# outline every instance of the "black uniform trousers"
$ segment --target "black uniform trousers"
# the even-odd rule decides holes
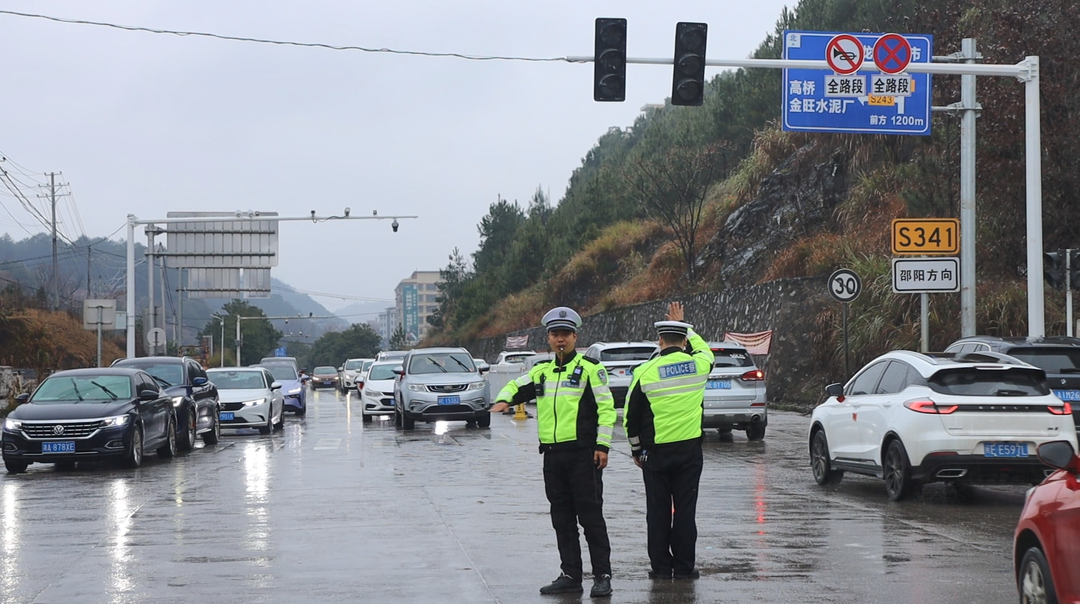
[[[611,573],[610,558],[610,546],[605,521],[602,513],[603,495],[602,470],[598,469],[593,460],[593,449],[585,447],[565,450],[549,450],[544,453],[544,474],[546,495],[550,503],[550,514],[553,527],[556,533],[562,572],[572,578],[580,581],[583,577],[581,548],[577,526],[580,521],[588,544],[594,578]]]
[[[689,441],[671,443],[648,449],[642,462],[643,476],[646,490],[647,508],[648,550],[653,572],[663,577],[673,573],[687,575],[694,571],[697,531],[695,521],[699,482],[703,466],[703,458],[700,438]]]

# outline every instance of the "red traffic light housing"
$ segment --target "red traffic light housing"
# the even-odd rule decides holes
[[[1043,270],[1044,278],[1049,285],[1055,289],[1060,290],[1064,289],[1065,275],[1065,256],[1066,252],[1062,250],[1052,252],[1043,253]]]
[[[684,106],[699,106],[703,104],[705,82],[704,77],[708,26],[704,23],[678,22],[676,29],[673,83],[671,101],[673,105]]]

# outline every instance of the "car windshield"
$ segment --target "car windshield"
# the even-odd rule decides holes
[[[943,370],[936,373],[927,381],[931,389],[942,394],[966,396],[1034,396],[1045,395],[1051,393],[1041,371],[1019,368],[1004,370],[981,370],[973,367]]]
[[[318,367],[315,367],[313,371],[313,375],[336,375],[336,369],[332,367],[326,366],[322,366]]]
[[[29,401],[34,403],[89,402],[109,402],[119,399],[132,399],[131,379],[127,376],[121,375],[83,375],[78,377],[66,376],[54,376],[45,380],[35,392]]]
[[[455,373],[472,373],[476,371],[470,356],[464,353],[450,353],[423,353],[414,355],[409,362],[408,374]]]
[[[360,360],[348,360],[344,366],[344,370],[357,370],[362,368],[364,361]]]
[[[294,381],[298,379],[298,376],[295,369],[291,365],[279,364],[266,364],[265,366],[272,374],[275,380],[284,381]]]
[[[600,351],[600,361],[644,361],[649,359],[656,349],[655,347],[623,347],[619,348],[613,348]]]
[[[208,376],[211,382],[219,389],[225,390],[240,389],[257,389],[266,387],[262,371],[251,371],[237,370],[235,371],[214,371],[208,372]]]
[[[1042,369],[1049,374],[1064,374],[1073,373],[1080,374],[1080,348],[1062,348],[1054,347],[1036,348],[1014,348],[1005,353],[1009,355]]]
[[[393,369],[397,364],[383,364],[381,365],[373,365],[370,370],[367,379],[368,381],[391,380],[395,377]]]
[[[529,358],[536,355],[532,354],[516,354],[505,356],[503,362],[507,363],[516,364],[523,363]]]
[[[374,362],[375,361],[364,361],[361,370],[361,372],[365,372],[369,370]]]
[[[752,359],[745,349],[736,349],[712,348],[715,358],[714,363],[714,367],[718,368],[733,367],[753,367],[754,364]]]
[[[169,364],[155,363],[133,363],[129,364],[125,363],[124,366],[131,367],[136,367],[145,371],[154,377],[166,383],[167,386],[174,386],[184,384],[183,370],[183,366],[177,363]]]

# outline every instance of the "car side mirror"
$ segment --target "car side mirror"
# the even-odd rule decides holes
[[[338,366],[337,371],[340,372],[344,371],[343,367],[339,367]]]
[[[282,384],[277,381],[273,381],[270,387],[272,391],[276,390],[280,390],[282,388]]]
[[[205,385],[208,383],[208,379],[200,376],[193,378],[192,383],[195,386],[200,387]]]
[[[485,363],[480,363],[477,368],[479,373],[483,374],[484,373],[490,371],[491,367],[487,364]]]
[[[396,375],[401,376],[404,374],[404,370],[402,366],[395,366],[392,371]]]
[[[16,404],[22,404],[28,401],[30,397],[30,393],[21,393],[15,397]]]
[[[826,386],[825,390],[828,395],[832,397],[835,397],[842,401],[844,394],[844,389],[843,384],[838,383],[834,383]]]
[[[1037,452],[1038,459],[1045,464],[1057,469],[1075,472],[1080,468],[1080,459],[1078,459],[1071,445],[1068,441],[1052,441],[1038,445]]]
[[[159,392],[147,389],[148,390],[143,390],[138,393],[138,400],[143,401],[152,401],[157,400],[160,396]]]

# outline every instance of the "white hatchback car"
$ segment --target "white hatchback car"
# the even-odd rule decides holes
[[[366,362],[369,364],[375,359],[365,358],[352,358],[345,361],[341,368],[339,383],[339,389],[343,392],[349,392],[357,387],[357,382],[364,372],[364,366]]]
[[[894,502],[918,493],[924,483],[941,481],[977,484],[1010,482],[1038,484],[1051,470],[1036,457],[1037,445],[1056,440],[1078,441],[1069,404],[1052,395],[1042,370],[1005,355],[993,353],[972,353],[954,358],[950,355],[933,356],[907,351],[892,351],[872,361],[844,385],[834,383],[825,388],[830,397],[813,411],[808,437],[809,452],[814,478],[819,485],[839,481],[845,471],[883,478],[889,498]]]
[[[655,342],[642,341],[638,342],[601,342],[595,343],[586,350],[585,356],[600,362],[607,371],[609,380],[608,386],[613,396],[615,407],[623,407],[633,376],[634,368],[646,361],[659,352],[659,345]]]
[[[219,423],[221,428],[257,428],[261,434],[269,434],[274,430],[281,430],[284,426],[284,400],[281,390],[281,384],[276,381],[268,369],[261,367],[244,367],[240,368],[213,368],[207,370],[208,379],[218,388],[220,403]]]
[[[399,361],[395,361],[376,362],[371,365],[363,382],[357,382],[360,389],[360,400],[362,408],[362,418],[364,423],[370,423],[375,415],[393,415],[395,410],[394,401],[394,382],[396,378],[393,368],[401,366]]]

